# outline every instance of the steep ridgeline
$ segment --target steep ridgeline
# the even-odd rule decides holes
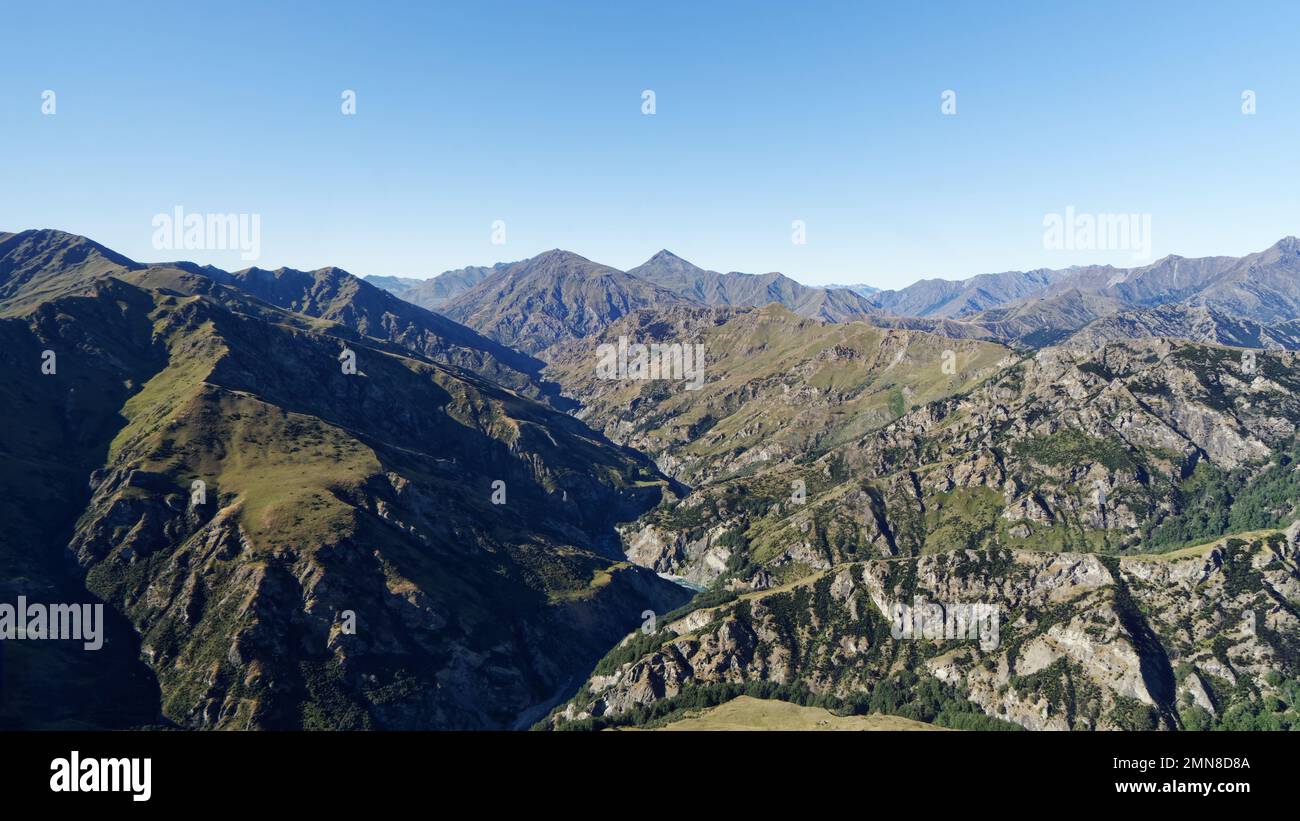
[[[623,272],[558,248],[503,268],[442,306],[442,313],[510,347],[545,358],[544,351],[555,344],[596,334],[614,321],[638,309],[691,303],[670,291]]]
[[[879,329],[862,323],[830,324],[797,316],[778,304],[759,309],[686,307],[643,311],[625,317],[591,338],[557,345],[548,352],[550,364],[545,373],[582,405],[577,415],[616,441],[653,456],[663,472],[692,486],[751,473],[794,459],[807,460],[895,420],[911,408],[972,387],[999,367],[1015,361],[1009,350],[991,343],[956,341],[922,333]],[[617,347],[620,338],[631,344],[689,347],[705,360],[700,378],[607,378],[598,372],[599,351]],[[951,355],[951,368],[944,369],[945,355]]]
[[[475,286],[494,273],[514,263],[499,263],[493,266],[473,266],[444,272],[435,277],[424,279],[378,276],[373,275],[364,277],[366,281],[418,306],[435,311],[439,310],[451,299]]]
[[[846,289],[865,297],[870,297],[875,294],[879,293],[881,289],[867,284],[860,283],[856,284],[849,284],[845,285],[839,284],[833,284],[825,287],[832,289]]]
[[[138,268],[143,266],[86,238],[55,230],[30,230],[0,235],[0,316],[12,316],[25,313],[44,301],[83,286],[89,280]]]
[[[87,480],[103,463],[105,450],[120,423],[117,413],[146,375],[162,367],[162,358],[154,348],[149,296],[113,279],[102,279],[84,296],[68,296],[40,304],[22,318],[0,317],[0,363],[6,375],[0,384],[5,420],[0,433],[0,602],[15,608],[20,595],[32,603],[93,604],[100,601],[86,590],[82,575],[65,550],[87,499]],[[107,606],[102,648],[91,652],[75,641],[0,641],[0,729],[120,729],[152,725],[159,715],[159,689],[152,672],[142,663],[131,623]],[[42,375],[42,367],[57,369],[57,375]]]
[[[649,609],[664,611],[684,601],[683,590],[623,561],[614,528],[659,500],[666,483],[649,462],[612,444],[579,422],[470,373],[327,320],[281,309],[201,275],[174,268],[141,268],[119,277],[99,276],[18,316],[0,319],[0,355],[9,376],[0,388],[11,421],[0,433],[0,489],[8,536],[0,550],[10,590],[73,602],[99,596],[120,618],[109,626],[109,647],[135,644],[151,675],[140,676],[135,651],[94,657],[95,674],[61,642],[30,643],[6,654],[0,717],[6,726],[123,726],[163,719],[190,728],[483,728],[531,722]],[[97,680],[122,705],[116,714],[91,694]],[[56,371],[43,373],[44,350],[55,353]],[[326,297],[302,308],[330,313]]]
[[[663,249],[640,266],[630,269],[628,273],[666,288],[690,300],[707,305],[762,307],[774,303],[782,306],[799,316],[833,322],[843,322],[881,313],[866,297],[853,288],[827,288],[806,286],[777,272],[758,275],[734,272],[725,274],[703,269]]]
[[[419,355],[475,372],[530,397],[557,402],[557,386],[544,384],[536,377],[543,364],[428,310],[419,308],[334,267],[307,272],[284,268],[274,271],[252,268],[233,273],[188,262],[147,265],[133,261],[82,237],[55,230],[30,230],[0,238],[0,316],[20,316],[45,301],[83,289],[87,282],[109,276],[130,280],[136,276],[150,276],[163,284],[167,278],[201,276],[233,287],[260,300],[288,310],[341,324],[361,334],[394,342]]]
[[[1068,280],[1078,269],[1053,270],[1038,269],[1026,272],[1017,271],[977,275],[963,280],[922,279],[902,289],[880,291],[870,296],[870,301],[886,313],[897,316],[957,319],[970,316],[991,308],[1042,294],[1054,283]]]
[[[898,291],[883,291],[870,298],[891,316],[871,318],[879,325],[932,331],[960,338],[986,338],[1038,347],[1055,344],[1078,330],[1088,340],[1163,337],[1296,349],[1293,321],[1300,319],[1300,240],[1288,236],[1266,250],[1241,257],[1187,258],[1171,255],[1145,266],[1127,269],[1102,266],[983,275],[960,281],[925,280]]]
[[[927,403],[879,429],[815,458],[776,465],[752,475],[698,486],[682,502],[663,505],[625,533],[630,556],[646,566],[726,589],[754,589],[791,581],[841,562],[991,547],[1132,553],[1166,549],[1238,531],[1279,526],[1296,515],[1300,476],[1293,470],[1300,419],[1300,376],[1294,352],[1255,352],[1150,340],[1086,351],[1048,348],[961,394]]]
[[[1176,338],[1247,348],[1275,350],[1300,350],[1300,319],[1268,324],[1263,324],[1202,306],[1165,305],[1152,308],[1127,311],[1096,319],[1065,339],[1062,344],[1085,349],[1091,349],[1116,341],[1157,337]]]
[[[766,591],[676,617],[652,634],[634,633],[604,659],[576,696],[540,726],[563,729],[666,723],[691,708],[716,704],[740,694],[776,697],[847,713],[889,713],[960,729],[1023,728],[1038,730],[1297,729],[1296,693],[1300,691],[1300,547],[1295,529],[1224,542],[1166,557],[1105,558],[1091,554],[1025,552],[1000,549],[846,563],[810,576],[785,589]],[[973,627],[962,627],[958,615],[978,615]]]
[[[286,310],[336,322],[367,336],[387,340],[425,357],[461,367],[531,397],[553,401],[558,386],[542,384],[538,376],[543,363],[481,335],[438,314],[397,297],[336,267],[307,272],[284,268],[273,271],[252,268],[228,274],[203,269],[205,275]]]

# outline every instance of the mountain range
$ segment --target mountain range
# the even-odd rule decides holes
[[[613,445],[575,419],[440,357],[462,357],[494,377],[506,366],[478,336],[441,317],[387,304],[388,295],[337,270],[224,273],[191,265],[144,266],[58,232],[25,232],[0,239],[5,298],[0,329],[8,378],[1,387],[10,422],[0,436],[6,535],[0,554],[8,592],[36,599],[80,587],[130,624],[112,639],[111,665],[46,644],[5,646],[3,726],[366,727],[511,727],[561,689],[649,608],[668,609],[685,600],[685,591],[624,560],[612,526],[651,505],[671,486],[644,457]],[[99,678],[111,681],[124,709],[49,693]],[[43,371],[47,350],[55,355],[53,372]]]
[[[88,655],[59,642],[0,643],[0,727],[583,729],[674,724],[742,697],[775,698],[845,715],[880,713],[961,729],[1282,729],[1300,727],[1300,353],[1300,249],[1291,237],[1246,258],[1165,259],[1136,269],[1091,267],[997,274],[865,295],[851,288],[808,288],[785,276],[708,272],[666,251],[625,272],[563,250],[419,281],[354,276],[338,268],[228,271],[186,262],[143,264],[71,233],[41,230],[0,234],[0,396],[11,423],[0,430],[1,595],[106,603],[110,618],[104,650]],[[996,641],[908,640],[890,622],[896,604],[920,600],[987,606],[998,616]],[[686,345],[702,354],[698,381],[671,372],[601,371],[602,356],[628,342],[670,359]]]
[[[901,318],[887,322],[957,336],[985,337],[1039,347],[1081,332],[1089,338],[1124,338],[1124,334],[1154,335],[1178,330],[1167,321],[1172,311],[1189,310],[1195,321],[1178,335],[1201,341],[1245,342],[1256,338],[1263,346],[1294,349],[1287,324],[1300,314],[1300,240],[1288,236],[1267,249],[1241,257],[1186,258],[1171,255],[1145,266],[1127,269],[1099,266],[980,275],[963,281],[924,280],[897,291],[883,291],[870,297],[882,310]],[[1100,327],[1084,331],[1094,321]]]
[[[1078,342],[1161,336],[1281,349],[1297,349],[1293,322],[1300,313],[1300,242],[1289,236],[1263,251],[1240,257],[1185,258],[1172,255],[1140,268],[1090,266],[983,274],[962,280],[925,279],[899,290],[879,290],[866,286],[807,287],[782,274],[719,273],[701,268],[664,249],[626,273],[558,249],[521,262],[457,269],[428,280],[381,277],[367,278],[409,302],[439,311],[497,341],[534,355],[561,341],[581,339],[635,310],[685,303],[722,307],[760,307],[777,303],[799,316],[829,322],[864,321],[878,326],[925,331],[958,339],[983,339],[1033,348],[1060,343],[1078,333]]]
[[[758,275],[732,272],[725,274],[704,270],[663,249],[642,265],[628,270],[629,274],[668,288],[679,295],[700,303],[713,305],[761,307],[773,303],[781,305],[798,315],[833,322],[841,322],[868,316],[877,312],[866,299],[852,289],[815,288],[803,285],[784,275],[776,272]]]

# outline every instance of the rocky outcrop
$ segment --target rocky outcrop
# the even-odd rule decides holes
[[[592,717],[612,720],[698,688],[758,681],[797,686],[848,705],[867,696],[898,670],[913,670],[943,682],[988,716],[1033,729],[1179,728],[1184,710],[1194,704],[1212,713],[1241,698],[1266,698],[1278,681],[1273,675],[1297,676],[1294,648],[1300,633],[1300,587],[1295,554],[1281,534],[1248,542],[1233,539],[1203,553],[1176,558],[1104,559],[1094,555],[988,551],[844,564],[810,577],[788,589],[752,595],[737,602],[693,613],[663,629],[658,645],[598,680],[589,681],[579,696],[551,716],[551,727]],[[976,623],[963,629],[960,615],[973,613]],[[1242,696],[1245,680],[1256,696]],[[925,621],[936,606],[939,619]]]
[[[1198,494],[1182,491],[1193,471],[1235,472],[1248,482],[1264,475],[1275,455],[1294,449],[1300,418],[1300,374],[1294,352],[1255,352],[1243,367],[1241,351],[1160,340],[1119,344],[1087,352],[1062,348],[1047,349],[993,376],[966,394],[930,402],[813,460],[778,461],[736,479],[704,482],[680,503],[664,505],[639,524],[690,545],[723,527],[737,545],[730,566],[744,569],[752,560],[789,582],[819,567],[817,561],[789,561],[789,551],[806,542],[829,563],[985,546],[1124,552],[1148,550],[1152,533],[1175,532],[1180,518],[1197,516]],[[1292,503],[1280,498],[1269,511],[1273,522],[1293,517]],[[690,552],[677,555],[676,574],[696,572]],[[790,487],[800,483],[807,489],[802,501],[795,500]]]

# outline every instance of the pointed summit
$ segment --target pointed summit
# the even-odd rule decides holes
[[[499,270],[469,290],[448,301],[441,310],[444,314],[506,345],[533,355],[557,343],[597,333],[616,319],[634,310],[685,302],[680,296],[640,278],[561,249],[554,249]]]
[[[83,287],[89,282],[107,276],[118,275],[144,266],[85,237],[53,229],[38,229],[6,234],[0,240],[0,312],[18,312],[60,294]]]
[[[629,270],[629,274],[664,286],[681,293],[674,283],[678,283],[686,279],[694,279],[711,273],[678,256],[667,249],[662,249],[641,265]]]

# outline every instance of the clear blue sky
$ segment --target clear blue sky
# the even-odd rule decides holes
[[[6,7],[0,65],[0,231],[50,226],[78,232],[145,262],[183,256],[231,268],[245,267],[231,251],[169,253],[152,248],[152,216],[179,204],[191,212],[253,212],[262,215],[262,267],[339,265],[359,274],[431,275],[448,268],[523,258],[556,246],[626,269],[665,247],[707,268],[756,272],[780,270],[809,283],[863,282],[894,288],[919,278],[1092,262],[1132,263],[1128,253],[1044,250],[1042,217],[1065,210],[1151,213],[1154,255],[1246,254],[1300,231],[1300,3],[749,3],[657,2],[302,3],[22,3]],[[340,114],[342,90],[357,90],[357,116]],[[957,91],[957,116],[940,114],[940,93]],[[490,223],[506,220],[507,245],[490,245]],[[641,90],[657,92],[657,114],[641,115]],[[41,115],[42,90],[57,92],[57,115]],[[794,219],[807,222],[807,245],[789,241]],[[1245,88],[1257,92],[1257,114],[1240,113]]]

